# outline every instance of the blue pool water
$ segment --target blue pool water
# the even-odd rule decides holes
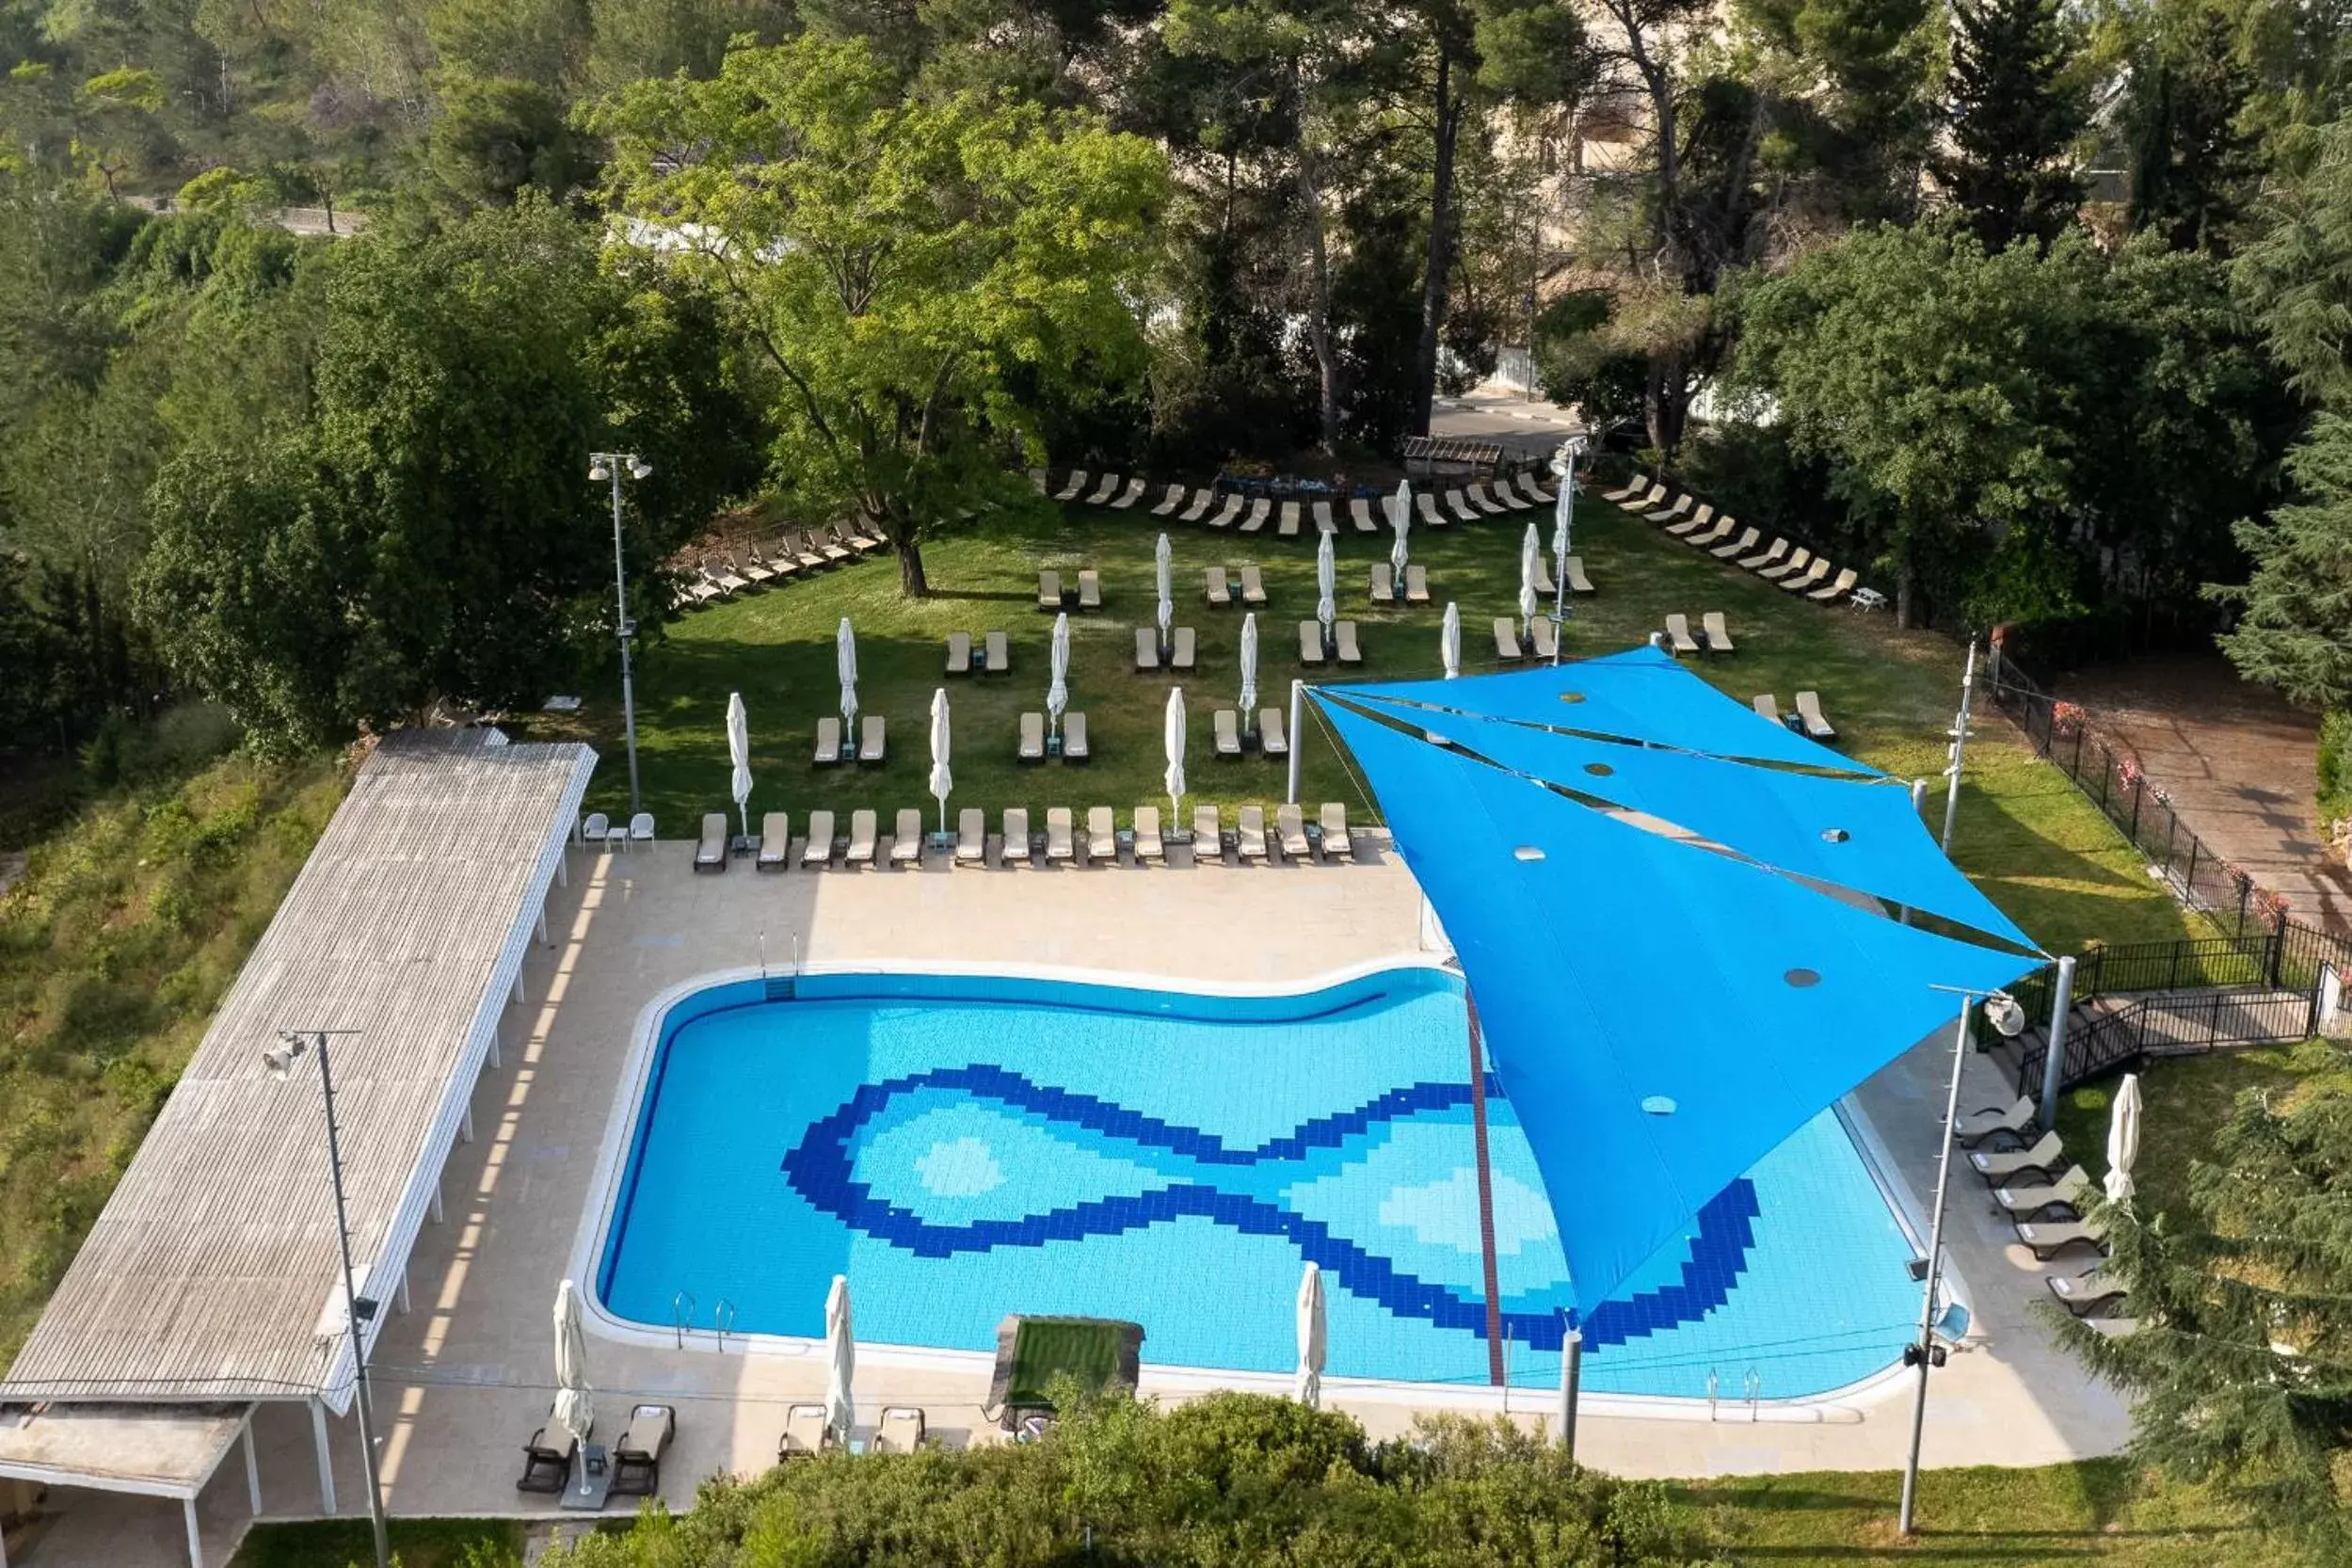
[[[1464,1000],[1455,976],[1412,968],[1299,997],[1226,999],[1015,979],[873,975],[802,977],[792,1000],[768,1000],[760,982],[708,988],[668,1010],[600,1260],[598,1291],[615,1316],[666,1330],[680,1290],[696,1298],[701,1323],[724,1299],[741,1333],[818,1336],[830,1276],[849,1275],[862,1340],[985,1352],[1006,1313],[1077,1313],[1141,1321],[1151,1363],[1287,1372],[1295,1359],[1293,1302],[1304,1259],[1324,1267],[1332,1375],[1481,1384],[1489,1380]],[[1895,1361],[1918,1310],[1909,1246],[1835,1114],[1825,1112],[1704,1207],[1685,1240],[1662,1251],[1586,1322],[1586,1386],[1607,1392],[1704,1397],[1712,1372],[1725,1399],[1822,1393]],[[1494,1218],[1510,1381],[1551,1386],[1571,1285],[1544,1187],[1511,1107],[1489,1080]]]

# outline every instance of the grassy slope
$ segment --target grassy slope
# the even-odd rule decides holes
[[[1114,806],[1162,801],[1161,711],[1170,679],[1131,673],[1132,629],[1153,616],[1151,549],[1162,524],[1145,516],[1073,507],[1045,524],[1002,520],[953,533],[925,549],[933,598],[905,600],[892,561],[870,560],[683,616],[638,665],[639,730],[646,801],[670,837],[684,836],[698,812],[728,808],[724,712],[728,692],[742,690],[751,714],[756,782],[752,810],[862,808],[925,808],[926,712],[933,689],[947,684],[954,715],[954,806]],[[1812,605],[1689,549],[1597,500],[1580,506],[1577,544],[1601,592],[1576,604],[1569,650],[1587,655],[1638,644],[1670,612],[1726,611],[1740,651],[1699,668],[1736,697],[1817,688],[1852,754],[1904,776],[1936,773],[1958,694],[1960,650],[1937,634],[1896,632],[1887,617]],[[2191,924],[2095,809],[1994,720],[1973,749],[1956,854],[2000,904],[2056,952],[2094,936],[2120,943],[2182,935]],[[1192,733],[1187,782],[1199,799],[1278,801],[1285,784],[1280,765],[1254,759],[1218,763],[1208,755],[1209,711],[1236,699],[1240,611],[1209,611],[1199,599],[1203,566],[1254,560],[1264,566],[1272,604],[1261,615],[1261,703],[1283,706],[1299,665],[1295,623],[1314,609],[1313,540],[1171,525],[1178,622],[1200,632],[1200,670],[1185,681]],[[1386,553],[1387,535],[1343,534],[1339,544],[1341,612],[1361,621],[1368,677],[1436,675],[1439,616],[1448,598],[1463,609],[1465,673],[1496,667],[1489,622],[1515,608],[1518,539],[1528,514],[1414,535],[1414,557],[1430,567],[1435,604],[1375,612],[1365,600],[1365,572]],[[1108,600],[1102,613],[1073,616],[1072,708],[1088,712],[1094,762],[1022,769],[1012,758],[1017,713],[1042,708],[1051,616],[1034,608],[1036,569],[1099,568]],[[862,706],[890,720],[890,760],[877,769],[818,769],[808,757],[816,719],[837,708],[833,629],[845,615],[858,630]],[[597,692],[577,725],[537,721],[536,735],[587,733],[605,754],[590,805],[621,811],[628,801],[616,693]],[[956,629],[1011,633],[1012,674],[948,680],[939,672],[945,634]],[[1374,813],[1324,736],[1309,735],[1304,756],[1303,799],[1342,799],[1366,820]]]
[[[519,1521],[488,1520],[393,1519],[390,1528],[391,1544],[401,1568],[520,1568],[523,1548],[523,1525]],[[229,1568],[359,1568],[373,1561],[372,1531],[366,1520],[339,1520],[258,1526],[248,1535]]]
[[[328,760],[277,767],[229,760],[200,769],[177,785],[113,797],[32,847],[26,878],[0,901],[0,1365],[12,1357],[194,1048],[212,1012],[342,796],[343,777]]]

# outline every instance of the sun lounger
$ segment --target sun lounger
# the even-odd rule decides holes
[[[1270,858],[1264,810],[1262,807],[1245,806],[1240,809],[1237,840],[1240,856],[1245,864],[1253,860],[1263,864]]]
[[[1800,548],[1782,560],[1759,568],[1757,574],[1768,581],[1778,582],[1802,570],[1813,559],[1810,550]]]
[[[1344,803],[1327,801],[1320,806],[1319,817],[1322,851],[1327,858],[1353,859],[1353,845]]]
[[[2008,1106],[1986,1107],[1964,1114],[1956,1120],[1954,1129],[1956,1141],[1964,1148],[1997,1138],[2022,1139],[2025,1128],[2033,1124],[2037,1114],[2037,1103],[2029,1096],[2021,1096]]]
[[[1354,621],[1342,619],[1335,622],[1334,634],[1337,660],[1342,664],[1359,664],[1364,662],[1357,639],[1357,625]]]
[[[1270,707],[1259,710],[1258,720],[1261,753],[1270,758],[1287,756],[1288,750],[1283,712],[1279,708]]]
[[[761,820],[760,847],[755,864],[759,872],[780,871],[787,868],[790,838],[788,813],[778,811],[764,813]]]
[[[1010,671],[1009,646],[1006,633],[1001,631],[990,631],[984,634],[984,648],[986,672],[993,675],[1006,674]]]
[[[835,827],[835,814],[829,809],[811,811],[808,820],[808,834],[800,859],[804,868],[823,868],[830,865],[834,850]]]
[[[1068,712],[1064,715],[1062,758],[1065,763],[1083,763],[1090,760],[1086,714],[1082,712]]]
[[[1707,612],[1703,616],[1703,629],[1707,650],[1712,653],[1730,654],[1736,650],[1728,630],[1725,616],[1720,612]]]
[[[1297,861],[1307,861],[1313,859],[1313,849],[1305,831],[1302,808],[1294,803],[1278,807],[1276,814],[1276,838],[1282,858]]]
[[[730,560],[723,557],[720,566],[714,569],[706,558],[704,566],[706,571],[710,571],[722,592],[730,595],[743,589],[748,585],[746,579],[734,570]]]
[[[1102,606],[1101,589],[1098,570],[1089,568],[1080,570],[1078,575],[1078,606],[1082,611],[1098,609]]]
[[[870,1445],[871,1451],[884,1453],[912,1453],[920,1449],[927,1442],[927,1419],[922,1408],[908,1406],[884,1406],[880,1413],[878,1422]]]
[[[1204,585],[1205,599],[1211,607],[1230,607],[1233,599],[1226,568],[1221,566],[1212,566],[1205,569]]]
[[[1172,515],[1182,504],[1187,491],[1186,487],[1179,484],[1170,484],[1166,488],[1161,500],[1150,509],[1151,515],[1163,518]]]
[[[1134,852],[1139,863],[1164,862],[1165,845],[1160,811],[1157,807],[1138,807],[1133,813]]]
[[[1696,655],[1703,650],[1691,633],[1686,615],[1675,613],[1665,616],[1665,631],[1672,651],[1678,657],[1687,654]]]
[[[1298,622],[1299,654],[1302,664],[1313,665],[1324,664],[1325,656],[1320,623],[1310,619]]]
[[[1220,708],[1211,715],[1214,735],[1213,751],[1216,757],[1239,759],[1242,754],[1238,717],[1234,710]]]
[[[1624,509],[1636,514],[1642,514],[1662,504],[1670,493],[1664,485],[1651,484],[1640,492],[1623,497],[1617,504]]]
[[[1086,486],[1089,476],[1085,470],[1074,470],[1069,472],[1065,484],[1052,498],[1059,502],[1075,501]]]
[[[1802,573],[1782,580],[1779,584],[1784,591],[1801,594],[1809,593],[1817,586],[1829,576],[1831,568],[1827,559],[1816,556]]]
[[[727,868],[728,857],[728,820],[724,813],[708,813],[703,816],[693,865],[696,872],[722,872]]]
[[[1736,563],[1743,568],[1758,571],[1774,565],[1784,556],[1790,548],[1787,539],[1776,537],[1772,544],[1764,552],[1740,556]]]
[[[1536,562],[1535,586],[1540,596],[1548,597],[1555,595],[1557,586],[1552,578],[1548,555],[1539,552]]]
[[[971,673],[971,636],[967,632],[957,632],[950,634],[947,640],[945,673],[952,675]]]
[[[1427,569],[1425,566],[1416,562],[1409,562],[1406,570],[1403,598],[1407,604],[1428,604],[1431,600]]]
[[[1350,503],[1350,516],[1358,532],[1378,532],[1378,526],[1372,517],[1368,500],[1361,496],[1352,498]]]
[[[1518,474],[1516,483],[1521,493],[1525,495],[1533,505],[1550,504],[1556,498],[1556,490],[1545,488],[1531,470]]]
[[[1120,476],[1106,473],[1102,475],[1098,486],[1086,499],[1087,504],[1098,506],[1106,505],[1122,484]]]
[[[1525,656],[1519,641],[1517,623],[1510,617],[1494,617],[1493,629],[1496,657],[1504,662],[1517,662]]]
[[[804,532],[804,539],[808,547],[820,552],[828,564],[839,564],[853,559],[854,552],[844,545],[826,535],[811,531]]]
[[[1131,478],[1119,495],[1109,504],[1115,509],[1130,509],[1144,492],[1147,484],[1143,478]]]
[[[1752,707],[1758,715],[1777,724],[1784,722],[1775,696],[1770,694],[1761,694],[1752,698]]]
[[[1852,568],[1842,568],[1837,574],[1835,580],[1827,585],[1811,589],[1807,593],[1808,599],[1822,602],[1832,602],[1849,593],[1858,584],[1858,572]]]
[[[2103,1252],[2108,1243],[2104,1227],[2090,1222],[2078,1221],[2019,1221],[2013,1225],[2020,1240],[2039,1260],[2045,1261],[2072,1246],[2086,1246]]]
[[[1059,572],[1051,569],[1041,569],[1038,574],[1037,603],[1041,610],[1060,610],[1063,604],[1063,590]]]
[[[1438,510],[1434,495],[1426,489],[1416,493],[1414,498],[1416,508],[1422,522],[1429,527],[1439,528],[1446,526],[1447,520]]]
[[[1626,484],[1615,489],[1603,492],[1601,498],[1613,503],[1621,503],[1645,491],[1650,483],[1646,476],[1638,471],[1632,473]]]
[[[871,866],[874,863],[878,840],[878,815],[872,808],[860,808],[852,813],[849,839],[843,861],[847,866]]]
[[[578,1448],[577,1440],[568,1440],[566,1447],[559,1449],[547,1444],[548,1428],[543,1426],[534,1432],[523,1447],[526,1457],[525,1470],[515,1485],[518,1491],[549,1494],[562,1493],[568,1486]]]
[[[1247,516],[1240,525],[1242,532],[1255,532],[1262,530],[1272,514],[1273,504],[1271,498],[1259,497],[1252,502]]]
[[[1221,528],[1228,527],[1234,523],[1240,514],[1244,505],[1244,498],[1239,494],[1227,495],[1222,507],[1208,520],[1211,526]]]
[[[1180,514],[1179,520],[1190,522],[1202,520],[1217,499],[1214,489],[1203,488],[1194,491],[1192,502]]]
[[[1022,807],[1004,809],[1002,816],[1003,835],[1002,856],[1007,864],[1029,864],[1033,862],[1033,849],[1028,810]]]
[[[2007,1184],[2023,1176],[2032,1175],[2045,1180],[2065,1158],[2062,1143],[2056,1130],[2046,1131],[2031,1147],[2009,1151],[1972,1150],[1966,1155],[1971,1167],[1987,1181]]]
[[[887,724],[885,716],[878,714],[864,714],[860,721],[860,738],[857,760],[861,764],[880,764],[885,760],[887,746]]]
[[[1222,864],[1224,856],[1223,838],[1218,809],[1214,805],[1199,804],[1194,807],[1192,828],[1195,865],[1212,860]]]
[[[2018,1219],[2045,1218],[2063,1210],[2062,1218],[2080,1219],[2082,1208],[2097,1191],[2079,1165],[2071,1165],[2056,1183],[1994,1188],[1993,1199],[2000,1208]]]
[[[1485,481],[1472,483],[1466,488],[1465,494],[1472,505],[1488,515],[1497,515],[1508,509],[1503,503],[1497,500],[1488,492]]]
[[[1539,499],[1518,488],[1513,480],[1497,480],[1493,483],[1492,490],[1496,499],[1509,510],[1523,510],[1539,504]]]
[[[836,1435],[828,1424],[826,1407],[821,1404],[794,1404],[788,1408],[786,1423],[778,1447],[778,1464],[812,1458],[835,1446]]]
[[[889,859],[892,866],[920,866],[924,848],[920,811],[915,808],[900,808],[896,815]]]
[[[588,813],[582,821],[576,835],[584,844],[608,848],[612,838],[609,819],[604,812]]]
[[[1190,671],[1195,668],[1196,657],[1196,635],[1193,628],[1178,626],[1172,629],[1171,670],[1178,672]]]
[[[959,810],[956,840],[953,855],[953,863],[956,867],[985,865],[985,838],[984,812],[976,807]]]
[[[1050,808],[1047,814],[1047,858],[1049,863],[1067,863],[1075,858],[1073,813],[1069,808]]]
[[[1280,504],[1278,519],[1278,534],[1283,536],[1295,536],[1300,532],[1302,510],[1301,503],[1294,501],[1285,501]]]
[[[1726,514],[1718,518],[1714,524],[1706,530],[1687,536],[1687,542],[1694,548],[1711,550],[1735,533],[1738,527],[1736,520]]]
[[[1023,762],[1042,762],[1046,753],[1046,728],[1044,715],[1033,712],[1026,712],[1019,714],[1016,760]]]
[[[1245,605],[1261,606],[1268,602],[1260,568],[1254,563],[1242,565],[1239,569],[1241,599]]]
[[[1672,504],[1641,513],[1646,521],[1663,524],[1686,516],[1696,504],[1695,497],[1684,491]]]
[[[1478,521],[1481,514],[1469,502],[1464,491],[1458,488],[1447,491],[1443,499],[1445,507],[1456,518],[1465,522]]]
[[[768,572],[771,580],[794,575],[798,569],[797,562],[781,553],[772,557],[758,545],[753,545],[749,552],[752,560]]]
[[[1794,699],[1803,731],[1808,737],[1819,741],[1829,741],[1836,738],[1836,731],[1823,713],[1817,692],[1802,691],[1796,694]]]
[[[2077,1319],[2110,1315],[2111,1309],[2126,1299],[2128,1291],[2121,1283],[2105,1274],[2099,1267],[2078,1275],[2048,1277],[2045,1283],[2053,1295]]]
[[[804,571],[819,570],[828,563],[826,557],[818,552],[805,532],[796,537],[785,535],[781,539],[782,547],[791,550],[800,569]]]
[[[840,720],[836,716],[829,715],[821,719],[817,726],[813,753],[813,761],[820,765],[838,763],[840,760]]]
[[[638,1404],[632,1410],[629,1424],[614,1446],[611,1455],[612,1478],[608,1496],[658,1496],[661,1461],[675,1435],[676,1418],[674,1407],[661,1404]]]
[[[1156,672],[1160,667],[1156,628],[1149,626],[1136,628],[1133,634],[1135,669],[1139,673]]]
[[[1368,593],[1371,603],[1382,605],[1393,605],[1397,600],[1390,562],[1375,562],[1370,569]]]
[[[1737,538],[1732,542],[1715,545],[1709,552],[1718,559],[1731,560],[1750,553],[1761,540],[1760,530],[1752,525],[1743,529]]]
[[[1555,626],[1547,617],[1538,616],[1530,624],[1533,658],[1548,662],[1556,657],[1557,650],[1557,637]]]
[[[774,579],[776,574],[756,552],[747,550],[745,558],[740,560],[730,555],[729,563],[735,571],[755,585],[763,585]]]
[[[1691,513],[1665,524],[1665,531],[1687,540],[1705,528],[1713,518],[1715,510],[1712,504],[1701,504]]]
[[[1580,557],[1572,555],[1565,558],[1563,563],[1564,574],[1569,591],[1574,594],[1591,595],[1596,591],[1587,576]]]
[[[1081,864],[1097,859],[1108,860],[1115,864],[1118,855],[1114,816],[1112,808],[1106,806],[1096,806],[1088,808],[1086,832],[1081,853]]]

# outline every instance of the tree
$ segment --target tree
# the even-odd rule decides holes
[[[2236,627],[2216,639],[2244,677],[2277,688],[2292,701],[2312,708],[2338,710],[2352,706],[2352,418],[2324,411],[2287,460],[2288,472],[2300,501],[2238,525],[2237,539],[2254,565],[2244,586],[2216,586],[2211,595],[2240,609]]]
[[[1944,180],[1987,249],[1998,250],[2023,236],[2047,243],[2072,221],[2085,191],[2070,162],[2071,148],[2088,121],[2087,96],[2072,72],[2076,44],[2056,0],[1955,0],[1948,113],[1953,152],[1941,164]]]
[[[716,80],[640,83],[599,111],[597,125],[614,143],[608,186],[623,211],[685,244],[670,253],[680,269],[716,289],[776,380],[773,474],[786,496],[818,517],[859,510],[879,522],[895,546],[905,592],[927,592],[920,542],[941,520],[992,501],[1026,504],[1027,488],[1001,460],[1035,418],[1016,393],[1016,371],[1081,390],[1142,356],[1136,307],[1166,188],[1165,160],[1141,138],[1108,132],[1093,117],[957,97],[937,103],[910,100],[864,43],[803,38],[776,47],[731,49]]]
[[[2130,217],[2135,230],[2154,229],[2175,248],[2222,248],[2248,206],[2260,172],[2259,139],[2245,124],[2246,111],[2259,84],[2239,54],[2230,20],[2208,0],[2177,0],[2158,8],[2130,51],[2130,72],[2121,116],[2130,147]]]
[[[1831,222],[1908,221],[1915,216],[1936,115],[1935,91],[1945,51],[1943,10],[1925,0],[1739,0],[1738,13],[1781,59],[1759,58],[1746,74],[1771,101],[1774,134],[1765,158],[1817,186],[1819,214]]]
[[[448,191],[466,203],[509,205],[522,186],[533,185],[553,197],[562,197],[593,173],[593,159],[583,155],[567,120],[564,104],[556,94],[527,80],[459,78],[449,85],[430,135],[427,155],[434,173]]]
[[[166,104],[162,85],[152,71],[125,66],[89,78],[75,95],[76,146],[87,167],[100,177],[109,197],[118,194],[117,180],[151,158],[162,135],[156,118]]]
[[[2289,385],[2312,403],[2337,408],[2352,407],[2352,344],[2347,342],[2342,324],[2352,312],[2352,121],[2340,121],[2318,132],[2300,168],[2280,184],[2263,215],[2258,232],[2245,246],[2233,267],[2240,293],[2259,321],[2270,351],[2288,374]]]

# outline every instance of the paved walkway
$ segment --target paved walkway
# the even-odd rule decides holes
[[[1416,953],[1419,893],[1398,862],[1375,850],[1358,866],[892,872],[692,876],[684,844],[662,844],[649,854],[574,856],[570,884],[550,905],[553,947],[533,954],[502,1064],[487,1071],[473,1107],[477,1141],[459,1144],[445,1176],[446,1223],[424,1227],[412,1263],[407,1306],[389,1321],[376,1353],[383,1460],[392,1509],[407,1515],[550,1514],[545,1499],[518,1496],[519,1447],[550,1402],[550,1304],[573,1255],[640,1010],[664,987],[712,970],[790,958],[1055,965],[1226,984],[1297,984],[1351,965]],[[2053,1347],[2024,1308],[2044,1291],[1972,1181],[1954,1192],[1952,1252],[1976,1312],[1971,1341],[1937,1378],[1925,1450],[1929,1464],[2038,1464],[2115,1450],[2126,1435],[2125,1412]],[[1580,1446],[1589,1463],[1627,1475],[1672,1476],[1896,1466],[1909,1436],[1909,1384],[1896,1379],[1831,1405],[1708,1415],[1703,1404],[1639,1417],[1612,1400],[1589,1403]],[[823,1355],[713,1353],[707,1337],[683,1349],[591,1336],[600,1432],[617,1432],[634,1399],[659,1399],[680,1413],[662,1490],[673,1509],[686,1506],[698,1477],[723,1467],[753,1473],[772,1463],[787,1403],[823,1399]],[[176,1503],[81,1494],[20,1563],[165,1568],[185,1560]],[[1939,1040],[1928,1042],[1864,1086],[1856,1101],[1893,1161],[1895,1185],[1928,1192],[1945,1054]],[[963,1365],[885,1365],[860,1358],[858,1404],[920,1403],[950,1443],[980,1432],[986,1374]],[[322,1504],[307,1416],[300,1405],[272,1405],[256,1418],[263,1512],[271,1517],[315,1516]],[[200,1500],[209,1560],[223,1562],[248,1521],[243,1469],[233,1455]],[[1380,1435],[1408,1430],[1416,1407],[1395,1393],[1327,1386],[1328,1396]],[[332,1437],[340,1512],[364,1512],[353,1423],[343,1420]],[[1511,1414],[1531,1420],[1552,1403],[1546,1393],[1520,1391],[1508,1397]],[[1180,1398],[1194,1379],[1146,1369],[1145,1390]],[[1493,1390],[1448,1390],[1437,1397],[1471,1408],[1502,1409]],[[1968,1104],[2008,1097],[1989,1080],[1970,1088]]]
[[[2057,695],[2090,710],[2094,728],[2134,754],[2148,777],[2168,792],[2179,816],[2211,849],[2288,900],[2294,919],[2352,934],[2352,874],[2327,854],[2315,801],[2316,717],[2292,708],[2274,693],[2245,681],[2216,653],[2143,656],[2081,672],[2059,681]]]

